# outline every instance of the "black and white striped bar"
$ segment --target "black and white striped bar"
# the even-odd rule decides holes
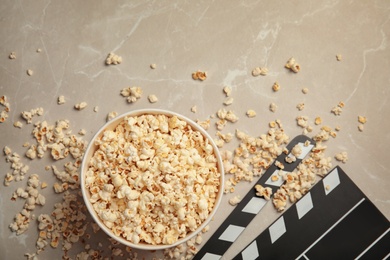
[[[239,236],[252,220],[260,211],[267,202],[266,200],[257,196],[254,187],[245,196],[232,212],[206,243],[195,256],[193,260],[213,260],[220,259],[222,256]],[[283,153],[278,156],[276,160],[283,163],[284,167],[283,171],[288,172],[292,172],[307,154],[311,151],[314,146],[314,141],[303,134],[294,138],[286,147],[290,151],[296,145],[300,145],[303,151],[294,163],[285,163],[285,156],[291,156],[291,154],[287,155]],[[270,182],[271,176],[278,173],[279,169],[274,162],[262,176],[255,185],[260,184],[264,187],[270,187],[274,193],[284,182]],[[308,145],[304,144],[308,141]]]
[[[294,205],[290,208],[242,251],[234,259],[250,260],[259,259],[297,259],[301,260],[316,259],[385,259],[390,257],[390,225],[387,219],[349,178],[340,167],[336,167],[322,180],[316,184],[313,188]]]

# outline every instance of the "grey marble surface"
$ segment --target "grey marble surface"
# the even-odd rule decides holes
[[[46,204],[33,210],[33,214],[51,213],[54,203],[62,201],[62,195],[53,193],[52,185],[56,180],[51,171],[46,171],[45,166],[54,164],[60,167],[64,162],[53,162],[49,156],[33,160],[24,157],[27,148],[22,144],[34,142],[31,132],[34,126],[21,119],[21,113],[39,107],[44,109],[43,116],[34,117],[33,122],[45,120],[51,124],[60,119],[68,119],[74,133],[86,128],[86,141],[105,123],[108,112],[116,111],[120,114],[137,108],[161,108],[171,110],[194,119],[205,120],[222,108],[225,97],[222,91],[224,86],[231,86],[234,103],[228,107],[239,116],[238,122],[228,125],[222,132],[227,133],[239,129],[256,137],[267,132],[269,120],[281,119],[286,132],[291,138],[303,132],[295,122],[298,115],[308,116],[314,135],[321,126],[340,127],[337,137],[328,140],[326,154],[332,158],[332,165],[340,165],[351,178],[388,219],[390,215],[389,115],[390,81],[390,1],[384,1],[196,1],[134,1],[126,3],[115,1],[2,1],[0,8],[0,96],[8,96],[10,107],[7,120],[0,124],[0,148],[7,146],[22,156],[21,161],[30,166],[27,176],[37,173],[41,181],[46,181],[49,186],[40,192],[46,196]],[[11,201],[12,193],[19,187],[25,187],[27,178],[8,186],[0,185],[0,259],[23,259],[25,253],[34,253],[38,234],[36,221],[32,219],[27,231],[17,237],[8,227],[14,217],[23,207],[23,200]],[[230,259],[280,215],[269,203],[223,258]],[[99,234],[74,244],[68,255],[73,259],[84,250],[86,243],[110,257],[109,242],[104,234]],[[210,231],[203,236],[205,241],[233,208],[227,202],[233,196],[246,194],[253,183],[240,183],[233,194],[225,195],[222,202],[224,210],[219,211],[210,225]],[[129,105],[120,94],[121,88],[139,85],[143,90],[142,99]],[[49,246],[37,257],[41,259],[60,259],[63,254],[61,247],[54,249]],[[290,57],[294,57],[302,67],[300,73],[293,73],[283,67]],[[106,66],[104,61],[110,51],[123,57],[122,64]],[[1,182],[10,168],[3,153],[0,157],[0,172]],[[207,71],[208,78],[203,82],[192,80],[191,73],[197,70]],[[252,77],[251,71],[256,67],[267,67],[269,71],[267,76]],[[344,164],[335,160],[334,154],[347,150],[349,160]],[[341,101],[345,103],[342,114],[337,117],[329,111]],[[368,118],[362,132],[358,130],[358,114]],[[162,257],[162,252],[139,252],[147,258]],[[74,110],[74,104],[86,101],[89,105],[82,111]],[[151,105],[146,98],[150,94],[155,94],[159,100]],[[245,114],[248,109],[256,110],[257,116],[249,119]],[[274,114],[267,108],[272,101],[279,106]],[[233,150],[239,143],[235,140],[222,149]],[[277,80],[282,88],[277,92],[273,92],[271,86]],[[67,103],[58,106],[57,97],[63,94]],[[319,115],[323,120],[323,125],[315,125],[313,119]],[[215,135],[215,119],[211,119],[210,134]],[[25,125],[20,129],[13,126],[17,120]],[[304,103],[305,107],[301,112],[295,107],[299,103]],[[15,52],[17,59],[9,59],[10,52]],[[342,55],[342,61],[335,60],[337,53]],[[305,95],[301,91],[305,86],[310,91]],[[198,108],[195,114],[190,110],[195,104]],[[31,76],[27,75],[28,68],[34,72]],[[100,107],[98,112],[92,111],[95,106]],[[149,68],[154,62],[156,69]]]

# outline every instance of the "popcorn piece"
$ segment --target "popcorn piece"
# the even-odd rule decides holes
[[[191,112],[196,113],[197,111],[197,106],[195,105],[191,107]]]
[[[122,57],[117,55],[114,53],[110,52],[107,57],[105,61],[106,65],[117,65],[121,63],[122,63]]]
[[[152,64],[150,64],[150,68],[152,69],[156,69],[157,65],[154,63]]]
[[[93,109],[94,112],[98,112],[99,111],[99,107],[97,106],[96,105]]]
[[[346,163],[346,162],[348,159],[348,155],[346,151],[342,151],[344,152],[341,152],[335,155],[335,159],[344,163]]]
[[[255,184],[256,195],[260,197],[264,197],[264,199],[268,201],[272,195],[272,189],[269,187],[263,187],[262,185],[258,184],[256,186]]]
[[[298,64],[294,58],[290,58],[285,65],[286,68],[291,70],[292,71],[296,73],[298,73],[300,70],[301,69],[299,64]]]
[[[32,122],[32,118],[35,116],[41,116],[43,113],[43,108],[39,107],[39,108],[32,109],[29,111],[23,111],[21,114],[22,118],[26,120],[27,124],[33,123]]]
[[[316,117],[315,120],[315,124],[318,125],[322,123],[322,118],[320,117]]]
[[[80,111],[81,110],[83,110],[87,105],[87,103],[86,102],[83,102],[75,104],[74,108]]]
[[[277,105],[275,103],[271,103],[269,107],[269,109],[271,112],[275,112],[277,109]]]
[[[229,199],[229,204],[233,206],[238,205],[236,204],[240,203],[241,199],[241,197],[237,195],[238,196],[235,196]]]
[[[364,130],[364,125],[363,124],[359,124],[358,126],[358,130],[361,132],[365,131]]]
[[[231,96],[232,88],[228,86],[225,86],[223,89],[224,94],[225,92],[226,97],[230,97]]]
[[[192,73],[192,77],[194,80],[198,80],[203,81],[207,78],[207,73],[199,70],[197,71]]]
[[[273,91],[276,92],[280,90],[280,86],[278,82],[275,82],[272,87]]]
[[[301,128],[306,128],[308,125],[308,117],[306,116],[298,116],[296,119],[298,126],[303,127]]]
[[[363,116],[358,116],[358,122],[362,124],[365,124],[367,122],[367,118]]]
[[[36,51],[37,53],[41,53],[42,51],[41,47],[40,49],[39,47]]]
[[[9,59],[16,59],[16,52],[11,52],[9,55]]]
[[[137,101],[137,100],[141,98],[142,94],[142,89],[139,87],[126,87],[128,88],[123,88],[121,91],[121,95],[124,97],[126,97],[128,103],[133,103]]]
[[[109,121],[113,119],[118,116],[118,113],[115,111],[110,112],[108,113],[106,121]]]
[[[336,56],[336,60],[339,61],[343,60],[342,59],[342,55],[341,54],[337,54]]]
[[[247,111],[246,114],[249,118],[252,118],[256,116],[256,112],[255,111],[250,109],[250,110]]]
[[[296,106],[299,111],[302,111],[304,109],[305,105],[304,103],[298,103],[300,104],[296,104],[298,105]]]
[[[149,94],[148,99],[150,103],[154,103],[158,101],[158,97],[157,99],[156,95],[150,95]]]
[[[14,125],[13,123],[14,127],[18,128],[22,128],[23,126],[23,125],[20,121],[16,121],[15,123],[14,121]]]
[[[232,104],[234,100],[232,97],[229,97],[222,103],[227,106]]]
[[[345,105],[343,102],[339,102],[339,104],[337,106],[333,107],[331,111],[334,115],[338,116],[341,115],[342,109]]]
[[[28,76],[32,76],[34,72],[32,71],[34,70],[28,69],[26,72]]]
[[[268,73],[268,69],[265,67],[257,67],[252,70],[252,75],[255,77],[262,75],[260,76],[266,76]]]
[[[86,134],[86,130],[84,129],[79,129],[81,130],[77,133],[80,135],[84,136]]]
[[[66,101],[65,102],[65,97],[62,95],[58,97],[57,102],[58,105],[64,104]]]
[[[305,94],[307,94],[309,92],[308,87],[307,89],[306,87],[302,89],[302,93]]]

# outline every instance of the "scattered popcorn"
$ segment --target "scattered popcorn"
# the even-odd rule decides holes
[[[339,61],[343,60],[342,59],[342,55],[341,54],[337,54],[336,56],[336,60]]]
[[[87,103],[86,102],[83,102],[75,104],[74,108],[77,110],[79,110],[79,111],[84,109],[87,105]]]
[[[268,73],[268,69],[265,67],[257,67],[252,70],[252,74],[254,77],[262,75],[260,76],[266,76]]]
[[[8,117],[8,113],[10,112],[10,105],[6,96],[0,96],[0,105],[4,107],[4,108],[0,113],[0,123],[2,123],[6,121]]]
[[[115,111],[110,112],[108,113],[106,121],[109,121],[113,119],[118,116],[118,113]]]
[[[57,102],[58,105],[64,104],[66,101],[65,102],[65,97],[62,95],[58,97]]]
[[[32,71],[34,70],[28,69],[26,72],[28,76],[32,76],[34,72]]]
[[[304,109],[305,105],[304,103],[298,103],[300,104],[296,104],[298,105],[296,106],[299,111],[302,111]]]
[[[154,103],[158,101],[158,97],[157,99],[156,95],[152,95],[154,94],[150,95],[149,94],[148,99],[150,103]]]
[[[194,80],[198,80],[203,81],[207,78],[207,74],[206,72],[200,71],[199,70],[197,71],[192,73],[192,77]]]
[[[151,70],[152,69],[156,69],[157,65],[153,63],[153,64],[150,65]]]
[[[35,116],[39,116],[43,115],[44,109],[40,107],[38,108],[32,109],[29,111],[23,111],[21,114],[22,118],[26,120],[27,124],[31,124],[32,122],[32,118]]]
[[[120,93],[123,97],[126,97],[128,103],[133,103],[137,101],[137,100],[141,98],[142,93],[142,89],[139,87],[126,87],[128,88],[123,88]]]
[[[247,111],[246,114],[249,118],[252,118],[256,116],[256,112],[255,111],[250,109],[250,110]]]
[[[272,112],[276,112],[277,108],[278,108],[276,104],[275,103],[271,103],[269,106],[269,110]]]
[[[286,68],[291,70],[292,71],[296,73],[298,73],[300,70],[301,69],[299,64],[298,64],[294,58],[290,58],[285,65]]]
[[[346,151],[342,151],[344,152],[341,152],[335,155],[335,159],[344,163],[346,163],[346,162],[348,159],[348,155]]]
[[[365,124],[367,122],[367,118],[363,116],[358,116],[358,122],[362,124]]]
[[[341,115],[342,109],[345,105],[343,102],[339,102],[339,104],[337,106],[333,107],[331,111],[334,115],[338,116]]]
[[[232,104],[234,100],[232,97],[229,97],[222,103],[227,106]]]
[[[258,184],[256,186],[255,184],[256,195],[260,197],[262,197],[266,200],[268,201],[272,195],[272,189],[269,187],[263,187],[262,185]]]
[[[365,131],[364,130],[364,125],[363,124],[359,124],[358,126],[358,130],[361,132]]]
[[[307,89],[306,87],[302,89],[302,93],[305,94],[307,94],[309,92],[308,87]]]
[[[298,116],[296,119],[298,126],[303,127],[301,128],[306,128],[308,125],[308,117],[306,116]]]
[[[227,86],[223,88],[223,92],[225,93],[226,97],[230,97],[231,96],[232,88],[228,86]]]
[[[197,106],[195,105],[191,107],[191,112],[196,113],[197,111]]]
[[[36,51],[37,53],[41,53],[42,51],[41,47],[40,49],[39,47]]]
[[[200,125],[203,129],[208,130],[210,126],[210,119],[208,119],[203,121],[197,120],[196,119],[196,123]]]
[[[278,82],[275,82],[272,86],[273,91],[276,92],[280,90],[280,86]]]
[[[322,122],[322,118],[320,117],[316,117],[314,123],[315,121],[315,125],[320,125]]]
[[[117,65],[121,63],[122,61],[122,57],[119,56],[113,53],[109,53],[105,61],[106,65]]]
[[[11,52],[9,55],[9,59],[16,59],[16,52]]]
[[[233,206],[237,205],[239,202],[240,204],[241,198],[238,194],[237,196],[235,196],[229,199],[229,204]]]
[[[84,129],[79,129],[81,130],[77,133],[80,135],[84,136],[86,134],[86,130]]]
[[[96,105],[93,109],[94,112],[98,112],[99,111],[99,107],[97,106]]]

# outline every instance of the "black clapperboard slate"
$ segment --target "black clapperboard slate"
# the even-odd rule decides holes
[[[389,221],[350,179],[338,165],[320,181],[304,196],[273,223],[233,259],[251,260],[256,259],[385,259],[390,258],[390,226]]]
[[[233,259],[253,260],[258,259],[387,259],[390,255],[390,224],[386,218],[347,176],[340,167],[336,167],[320,181],[304,196],[293,205]],[[253,187],[195,256],[193,260],[219,260],[268,201],[264,199],[257,197]],[[303,135],[294,138],[286,147],[290,151],[297,144],[301,145],[303,151],[296,162],[290,164],[284,163],[286,172],[292,172],[314,146],[314,141]],[[273,194],[283,184],[282,180],[275,182],[271,181],[272,176],[278,174],[279,168],[273,163],[255,185],[259,184],[265,187],[271,187]],[[285,157],[290,155],[282,154],[275,159],[280,162],[285,162]],[[310,142],[309,146],[304,145],[305,142]]]
[[[220,259],[242,232],[265,205],[268,201],[263,198],[258,197],[254,188],[252,188],[235,208],[232,212],[219,227],[206,243],[193,258],[195,260],[213,260]],[[280,170],[275,164],[276,161],[283,163],[284,167],[283,171],[288,172],[292,172],[299,164],[306,155],[311,151],[315,144],[313,140],[304,135],[300,135],[291,140],[290,143],[285,147],[290,151],[296,145],[300,145],[302,149],[301,155],[297,157],[295,162],[291,163],[285,163],[285,158],[292,155],[290,154],[281,153],[275,161],[265,172],[253,187],[258,184],[262,185],[264,187],[270,187],[272,190],[274,194],[283,183],[282,178],[278,182],[271,181],[272,175],[278,175]]]

